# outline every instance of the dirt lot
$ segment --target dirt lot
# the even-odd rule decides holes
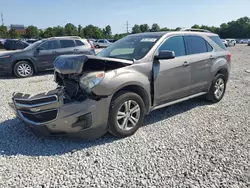
[[[48,139],[35,137],[21,122],[14,117],[7,104],[11,97],[12,93],[16,91],[32,93],[42,92],[55,87],[52,73],[41,74],[28,79],[1,78],[0,83],[1,96],[0,107],[0,187],[111,187],[217,187],[250,187],[250,74],[244,70],[250,69],[250,48],[245,45],[238,45],[229,49],[232,54],[232,70],[225,97],[220,103],[212,105],[199,99],[192,100],[156,111],[147,117],[142,128],[132,137],[118,140],[108,134],[102,138],[91,142],[52,138]]]

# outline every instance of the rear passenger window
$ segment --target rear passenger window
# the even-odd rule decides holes
[[[206,41],[207,49],[208,53],[209,52],[213,51],[213,49],[211,45],[207,42]]]
[[[160,46],[159,51],[167,50],[172,51],[174,51],[176,57],[183,56],[186,54],[184,40],[182,36],[175,36],[173,37],[172,37],[168,39]]]
[[[227,49],[223,43],[222,42],[220,38],[218,37],[220,36],[210,36],[208,37],[212,40],[223,49],[226,50]]]
[[[195,54],[206,53],[207,51],[207,47],[206,42],[202,37],[196,36],[186,36],[186,39],[188,47],[188,54]]]
[[[77,46],[81,46],[86,45],[80,40],[75,40],[75,41],[77,45]]]
[[[72,40],[60,40],[61,49],[62,48],[68,48],[76,46],[75,45],[74,41]]]

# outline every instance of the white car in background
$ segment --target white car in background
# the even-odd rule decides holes
[[[236,40],[234,39],[225,39],[227,42],[229,47],[230,46],[235,46],[236,44]]]
[[[239,43],[244,44],[248,44],[249,40],[250,39],[243,39],[239,41],[241,42]]]
[[[105,48],[112,44],[111,42],[110,42],[106,39],[98,39],[100,40],[96,40],[95,43],[95,47],[98,48]]]
[[[228,43],[227,40],[223,39],[221,39],[222,43],[227,47],[228,47]]]

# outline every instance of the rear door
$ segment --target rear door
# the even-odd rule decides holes
[[[60,46],[58,40],[49,40],[44,42],[37,48],[40,50],[35,50],[34,55],[34,57],[36,61],[38,69],[41,70],[51,69],[55,66],[53,66],[54,61],[56,58],[60,49]]]
[[[184,37],[186,42],[187,48],[187,52],[189,57],[189,61],[191,73],[191,94],[196,94],[202,92],[206,92],[209,86],[210,81],[211,69],[214,57],[213,56],[213,48],[203,37],[194,35],[188,35]]]
[[[60,45],[61,49],[59,50],[59,54],[57,55],[66,55],[73,54],[78,50],[75,50],[76,45],[74,40],[70,39],[60,39]]]
[[[188,57],[186,54],[186,49],[184,40],[183,36],[171,36],[159,47],[158,52],[165,50],[175,51],[175,58],[173,59],[154,61],[153,65],[154,85],[154,106],[156,106],[182,98],[190,95],[190,81],[191,77],[190,68],[188,65]]]

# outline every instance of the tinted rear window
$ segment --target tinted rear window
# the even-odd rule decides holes
[[[61,49],[62,48],[68,48],[76,46],[75,45],[74,41],[72,40],[60,40]]]
[[[80,40],[75,40],[75,41],[77,45],[77,46],[81,46],[86,45]]]
[[[210,36],[208,37],[212,40],[223,49],[227,50],[225,49],[227,49],[223,43],[222,43],[221,39],[217,36]]]
[[[206,53],[208,51],[206,42],[202,37],[196,36],[187,36],[185,37],[187,42],[188,48],[188,54],[193,54]]]

